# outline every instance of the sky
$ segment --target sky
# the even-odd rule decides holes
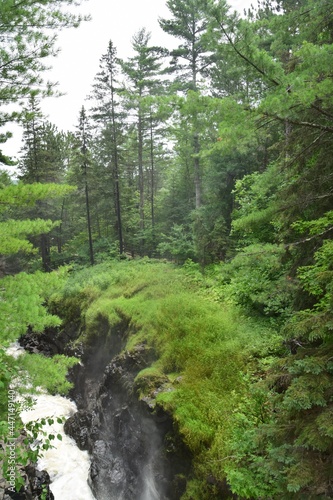
[[[176,41],[169,35],[163,32],[159,26],[158,17],[170,18],[170,12],[166,5],[166,0],[84,0],[78,10],[81,14],[91,14],[92,21],[82,23],[79,28],[65,30],[59,33],[57,46],[61,48],[61,52],[57,57],[50,60],[51,70],[44,74],[45,79],[59,83],[58,90],[65,94],[61,97],[45,99],[41,106],[43,112],[49,121],[56,125],[61,131],[73,130],[78,122],[79,112],[83,104],[88,106],[85,100],[91,89],[95,75],[98,71],[100,58],[107,50],[108,43],[111,39],[116,48],[118,56],[125,59],[131,56],[131,40],[134,34],[144,27],[151,32],[151,44],[164,46],[171,49]],[[3,153],[17,158],[21,144],[21,129],[17,126],[11,124],[10,129],[14,136],[2,146]],[[233,8],[239,11],[250,5],[250,0],[228,0]]]

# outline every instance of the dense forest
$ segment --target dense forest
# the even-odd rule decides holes
[[[43,79],[44,59],[56,53],[56,31],[81,24],[81,16],[65,13],[64,5],[75,4],[74,0],[2,0],[0,7],[0,84],[2,144],[9,138],[8,123],[16,120],[23,126],[23,145],[14,181],[5,169],[13,161],[1,154],[0,201],[0,242],[1,264],[0,316],[1,333],[0,412],[2,442],[8,440],[7,397],[8,385],[22,367],[51,392],[65,393],[69,385],[64,376],[74,357],[45,358],[29,354],[14,362],[4,349],[28,330],[61,329],[74,322],[81,324],[80,342],[90,342],[104,320],[112,330],[121,317],[128,317],[134,334],[128,338],[127,351],[143,340],[153,348],[157,360],[136,377],[139,398],[160,386],[156,401],[172,413],[181,437],[193,456],[193,469],[182,498],[200,500],[222,498],[221,485],[227,485],[230,497],[243,499],[332,498],[333,416],[333,237],[333,5],[331,0],[265,0],[239,16],[222,0],[166,0],[170,16],[158,20],[175,48],[152,46],[148,29],[141,28],[132,37],[132,56],[121,60],[111,39],[105,49],[88,97],[79,113],[75,132],[62,131],[43,117],[39,103],[57,90]]]

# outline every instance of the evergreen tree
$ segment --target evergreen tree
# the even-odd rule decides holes
[[[141,29],[133,38],[132,43],[135,55],[127,61],[121,61],[121,65],[127,81],[127,85],[123,93],[126,103],[126,107],[130,110],[132,120],[136,130],[137,164],[138,176],[139,200],[139,208],[141,239],[140,247],[141,254],[144,250],[144,241],[143,234],[145,227],[145,197],[146,184],[145,180],[148,169],[147,162],[147,157],[145,154],[145,146],[147,131],[149,134],[148,141],[152,139],[151,132],[152,132],[151,111],[150,103],[146,101],[147,96],[152,96],[158,93],[161,86],[157,78],[159,74],[162,62],[161,57],[166,53],[163,49],[156,47],[152,47],[148,46],[151,35],[145,29]],[[152,155],[148,161],[151,165]]]
[[[77,4],[76,0],[2,0],[0,7],[0,32],[1,38],[0,61],[0,100],[2,107],[0,111],[1,125],[5,124],[9,121],[16,120],[21,116],[20,106],[13,111],[8,111],[8,104],[12,105],[30,96],[32,90],[37,94],[49,95],[53,88],[42,80],[42,74],[46,67],[43,61],[49,56],[56,54],[55,45],[58,31],[65,27],[78,26],[81,20],[80,16],[66,12],[61,7],[66,5],[70,6]],[[9,133],[0,135],[0,142],[5,141]]]
[[[25,184],[21,183],[15,184],[11,184],[0,187],[0,204],[1,208],[0,213],[1,218],[0,225],[0,236],[1,243],[0,250],[0,254],[5,255],[10,255],[19,252],[33,253],[34,247],[29,237],[46,233],[59,224],[59,221],[45,220],[36,218],[32,220],[14,218],[15,214],[24,210],[25,215],[33,206],[42,200],[48,200],[59,197],[62,197],[72,191],[71,187],[65,185],[43,184],[38,183],[30,184]]]
[[[160,19],[160,25],[164,31],[182,40],[182,42],[179,47],[170,53],[173,57],[171,64],[172,71],[177,73],[177,79],[180,83],[180,88],[186,91],[190,90],[194,92],[199,92],[200,86],[203,82],[199,82],[200,76],[202,80],[207,76],[209,67],[212,61],[212,58],[205,40],[209,24],[208,8],[211,4],[210,0],[168,0],[167,5],[172,15],[171,19]],[[195,208],[199,209],[202,202],[202,170],[200,164],[200,135],[198,129],[198,120],[197,113],[193,112],[188,116],[188,120],[192,129],[192,145],[193,177],[195,189]]]
[[[42,121],[42,115],[34,97],[30,99],[30,106],[24,121],[24,127],[22,155],[19,165],[19,169],[22,174],[19,178],[25,183],[38,183],[63,182],[64,166],[62,155],[62,147],[63,137],[53,125]],[[42,219],[59,220],[62,216],[62,211],[58,202],[45,200],[37,203],[36,208],[28,213],[31,219],[38,218]],[[51,242],[55,236],[48,232],[42,234],[39,238],[39,245],[43,268],[46,272],[51,270]]]
[[[166,3],[172,15],[172,19],[160,19],[159,23],[162,29],[167,33],[183,41],[178,47],[169,53],[172,57],[171,66],[171,70],[176,73],[176,81],[180,83],[180,89],[197,91],[200,87],[201,82],[208,74],[208,69],[213,59],[206,42],[207,31],[209,24],[209,13],[210,0],[168,0]]]
[[[108,47],[107,53],[103,55],[100,61],[100,72],[96,75],[91,98],[98,103],[92,108],[93,118],[101,125],[101,140],[100,144],[104,150],[103,161],[105,161],[110,171],[110,176],[109,181],[113,186],[113,202],[116,218],[116,229],[118,234],[119,250],[121,255],[124,249],[122,219],[121,201],[120,160],[120,147],[123,140],[123,122],[125,117],[124,112],[119,109],[119,88],[117,88],[117,74],[119,69],[116,53],[116,49],[110,40]]]
[[[259,172],[245,177],[237,183],[233,226],[238,245],[245,247],[232,263],[229,290],[238,302],[256,312],[279,318],[285,342],[285,350],[269,369],[264,390],[259,381],[253,390],[264,391],[263,407],[269,408],[262,419],[255,420],[253,409],[244,412],[234,435],[241,430],[242,437],[235,438],[230,454],[237,454],[242,449],[234,463],[227,466],[232,489],[236,494],[247,497],[295,498],[332,495],[329,466],[332,453],[331,426],[327,417],[331,412],[331,394],[332,374],[329,360],[332,354],[331,336],[327,330],[332,317],[330,289],[332,285],[331,267],[332,193],[329,179],[332,175],[331,147],[332,121],[332,12],[326,3],[307,0],[300,2],[278,2],[277,6],[264,4],[250,20],[240,23],[236,34],[227,31],[228,22],[224,19],[221,28],[236,54],[262,81],[260,99],[249,101],[248,106],[257,126],[268,130],[278,155]]]
[[[91,164],[89,148],[90,144],[91,136],[89,128],[88,118],[84,107],[82,106],[80,113],[78,128],[76,136],[78,151],[77,149],[78,160],[82,173],[82,179],[84,187],[85,198],[85,202],[87,225],[89,248],[90,263],[94,266],[94,256],[92,234],[91,215],[89,193],[88,170]]]

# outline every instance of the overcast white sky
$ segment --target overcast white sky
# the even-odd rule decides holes
[[[44,78],[59,83],[58,89],[67,95],[57,98],[50,98],[45,100],[42,105],[42,109],[50,121],[62,130],[73,130],[78,121],[79,110],[85,103],[85,98],[89,94],[94,78],[99,68],[100,57],[106,52],[109,40],[112,40],[117,49],[119,57],[126,58],[131,55],[131,40],[134,34],[142,27],[146,28],[152,33],[151,44],[164,46],[169,48],[175,43],[172,38],[161,30],[158,24],[158,17],[170,17],[170,12],[166,5],[166,0],[88,0],[83,2],[79,10],[81,14],[91,14],[93,20],[83,23],[78,29],[70,29],[59,33],[58,44],[61,48],[61,53],[51,61],[52,68]],[[14,137],[2,146],[3,152],[8,155],[17,156],[20,145],[20,129],[16,126],[11,126]],[[250,0],[229,0],[230,4],[237,10],[241,11],[251,4]]]

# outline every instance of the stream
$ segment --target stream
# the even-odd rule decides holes
[[[139,400],[136,394],[135,379],[138,373],[151,364],[151,352],[143,343],[128,351],[121,351],[121,335],[111,344],[107,337],[101,336],[98,344],[85,351],[82,364],[76,365],[70,377],[75,386],[71,396],[76,402],[58,395],[52,396],[42,392],[33,396],[36,401],[32,408],[21,412],[21,419],[25,423],[43,418],[54,418],[51,428],[43,427],[48,434],[61,435],[61,440],[52,439],[52,448],[44,452],[37,465],[38,469],[47,471],[51,479],[50,489],[56,500],[179,500],[184,492],[191,465],[191,456],[174,433],[172,418],[159,406],[152,412],[149,398]],[[15,357],[19,356],[24,350],[18,343],[8,348],[7,353]],[[64,425],[57,422],[57,417],[63,417],[66,421]],[[32,339],[34,350],[37,343]]]
[[[56,500],[91,500],[95,499],[88,485],[87,480],[90,463],[88,452],[79,450],[74,440],[64,433],[63,424],[57,423],[56,418],[61,417],[67,418],[73,415],[76,411],[76,407],[75,403],[61,396],[53,396],[46,394],[41,394],[36,396],[36,402],[32,409],[24,411],[20,414],[23,423],[44,418],[55,418],[54,424],[44,426],[43,430],[54,435],[61,434],[62,440],[56,439],[52,441],[53,447],[48,450],[44,451],[43,455],[38,461],[38,470],[45,470],[49,473],[51,481],[50,488]]]
[[[53,447],[48,450],[44,451],[43,455],[38,461],[37,466],[38,470],[47,470],[51,480],[50,489],[54,496],[55,500],[95,500],[87,481],[90,464],[89,456],[87,451],[81,451],[77,446],[74,440],[65,434],[63,424],[57,422],[57,417],[63,417],[66,419],[74,415],[77,410],[76,404],[72,401],[64,397],[58,395],[54,396],[48,394],[42,393],[34,395],[35,403],[32,408],[21,412],[20,417],[25,425],[30,421],[45,418],[53,418],[54,422],[51,426],[47,425],[42,428],[49,434],[61,435],[62,439],[56,439],[51,442]],[[25,350],[16,343],[7,348],[7,353],[17,358]]]

